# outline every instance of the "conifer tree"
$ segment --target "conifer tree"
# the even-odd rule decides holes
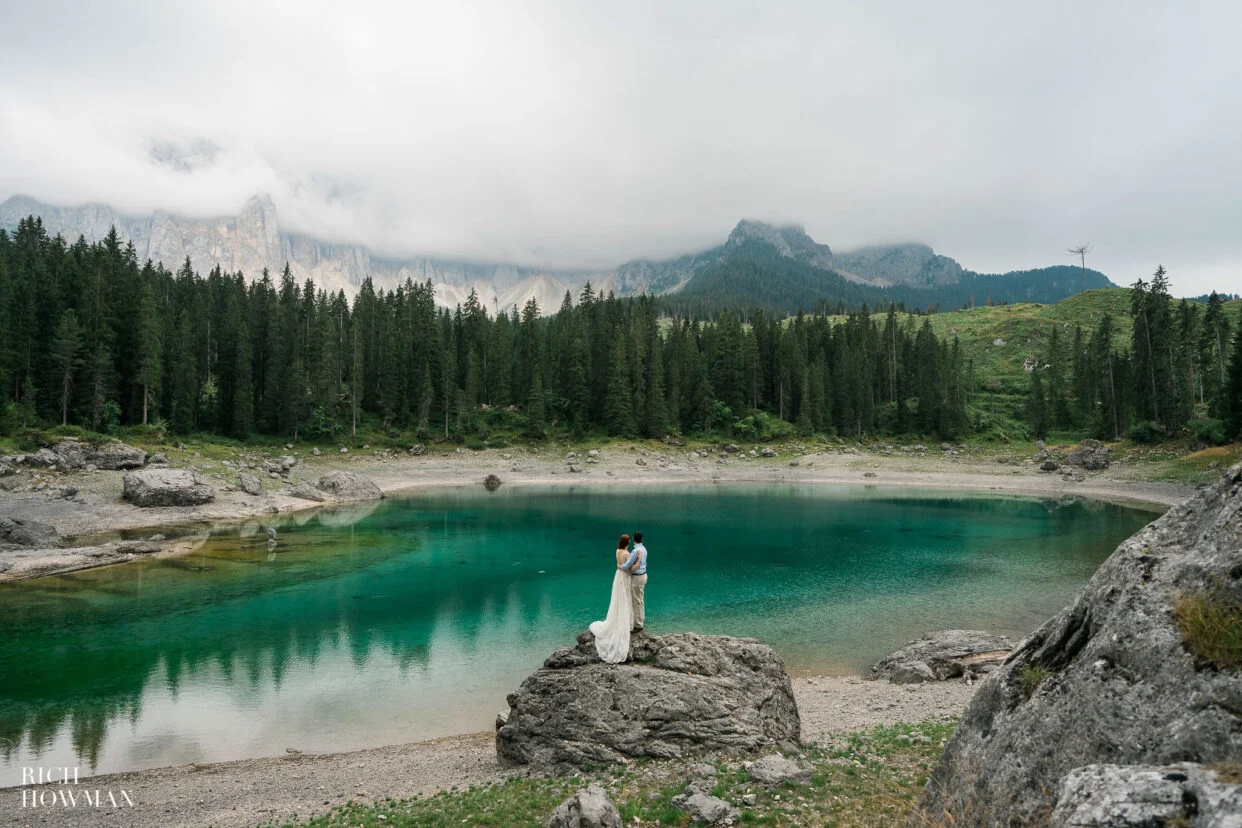
[[[153,399],[158,399],[161,379],[163,373],[161,336],[155,301],[154,288],[149,280],[144,279],[140,291],[136,318],[138,355],[137,381],[141,387],[142,397],[142,424],[146,426],[149,422],[149,410]]]
[[[74,375],[81,362],[80,353],[82,346],[82,332],[76,313],[71,309],[67,309],[61,316],[53,337],[52,348],[52,357],[57,371],[58,401],[62,425],[68,425],[68,414],[72,399]]]

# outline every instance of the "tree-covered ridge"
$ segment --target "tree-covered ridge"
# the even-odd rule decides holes
[[[1028,358],[1030,386],[1027,410],[1033,432],[1042,437],[1051,429],[1084,429],[1111,441],[1126,435],[1145,443],[1187,434],[1197,440],[1212,443],[1242,437],[1242,313],[1231,321],[1224,297],[1212,292],[1204,304],[1185,299],[1175,302],[1169,294],[1166,270],[1159,266],[1149,283],[1140,279],[1131,287],[1125,322],[1130,336],[1118,335],[1119,326],[1111,313],[1102,313],[1092,327],[1050,324],[1044,346]]]
[[[995,275],[964,272],[957,282],[925,287],[897,284],[885,288],[851,281],[834,271],[779,254],[772,246],[755,241],[733,246],[728,257],[694,276],[679,292],[662,297],[661,307],[668,313],[709,320],[725,308],[744,315],[756,307],[778,314],[793,314],[799,312],[840,313],[866,306],[882,308],[894,303],[903,308],[932,311],[1017,302],[1053,303],[1087,288],[1112,287],[1111,282],[1101,273],[1067,265]]]
[[[311,437],[350,431],[362,416],[426,437],[466,438],[486,433],[498,412],[514,415],[511,424],[535,438],[551,430],[649,436],[720,431],[753,439],[791,432],[958,434],[964,430],[970,375],[957,344],[935,335],[926,319],[871,316],[864,310],[836,323],[821,315],[799,315],[788,323],[757,310],[747,325],[725,310],[711,323],[661,320],[656,299],[597,296],[589,286],[546,318],[532,300],[519,312],[490,314],[474,295],[454,312],[436,307],[430,282],[376,291],[368,280],[353,300],[295,283],[288,271],[248,283],[241,273],[196,275],[188,261],[175,273],[150,262],[141,265],[114,232],[96,245],[47,237],[38,219],[23,220],[12,237],[0,231],[0,394],[7,429],[49,422],[78,424],[97,431],[163,419],[172,429],[244,436],[252,432]]]

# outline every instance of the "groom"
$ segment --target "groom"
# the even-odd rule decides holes
[[[647,550],[643,543],[643,532],[635,532],[633,536],[634,544],[623,569],[631,573],[632,579],[632,610],[633,626],[631,632],[643,631],[645,619],[645,610],[644,599],[647,580]]]

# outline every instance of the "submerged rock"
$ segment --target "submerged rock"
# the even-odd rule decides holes
[[[919,801],[921,811],[938,822],[952,820],[955,825],[1028,824],[1048,819],[1058,789],[1073,769],[1096,763],[1161,765],[1187,761],[1209,764],[1242,757],[1242,673],[1237,666],[1213,663],[1192,652],[1179,626],[1177,607],[1186,596],[1211,596],[1224,607],[1242,605],[1242,463],[1213,485],[1204,489],[1119,545],[1072,604],[1026,639],[980,686]]]
[[[1195,825],[1224,827],[1242,825],[1242,781],[1236,774],[1219,773],[1195,763],[1181,763],[1169,766],[1095,764],[1071,770],[1062,784],[1050,824],[1067,828],[1093,828],[1098,825],[1113,828],[1147,828],[1151,826]]]
[[[141,507],[191,506],[207,503],[214,499],[214,490],[197,471],[190,469],[147,469],[126,473],[123,477],[123,499]]]
[[[527,764],[544,772],[624,761],[632,757],[666,758],[714,751],[747,752],[800,738],[800,721],[790,681],[783,664],[771,648],[755,640],[687,633],[656,636],[639,633],[632,636],[629,660],[622,664],[604,664],[595,654],[593,635],[583,632],[576,647],[558,650],[508,698],[509,712],[497,720],[497,755],[503,764]]]
[[[976,630],[942,630],[929,633],[920,639],[909,643],[876,664],[872,669],[874,678],[886,678],[898,684],[946,680],[989,671],[1004,660],[1010,653],[1014,645],[1007,637]]]
[[[343,471],[332,471],[318,478],[314,487],[331,495],[337,502],[374,500],[383,499],[385,496],[378,486],[372,481],[355,473]]]
[[[579,791],[561,803],[553,813],[544,823],[544,828],[621,828],[622,822],[619,811],[603,789],[598,783],[593,783],[586,788]]]

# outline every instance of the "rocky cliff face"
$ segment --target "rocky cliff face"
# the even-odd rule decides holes
[[[287,263],[299,283],[308,278],[331,292],[342,290],[352,296],[367,277],[379,288],[392,289],[408,280],[434,283],[438,302],[449,307],[464,301],[472,289],[491,310],[520,307],[534,297],[544,312],[554,312],[567,290],[576,298],[588,280],[598,292],[615,291],[619,296],[674,293],[696,275],[722,262],[748,244],[770,246],[777,254],[823,270],[835,270],[853,281],[878,285],[901,283],[923,285],[956,282],[963,270],[955,261],[935,254],[929,247],[914,244],[869,248],[842,255],[815,241],[801,228],[741,220],[722,246],[668,260],[634,260],[610,270],[559,270],[503,264],[482,264],[430,258],[384,259],[357,245],[333,244],[283,230],[271,199],[263,194],[250,198],[235,217],[184,218],[159,210],[149,216],[129,216],[103,204],[68,207],[46,205],[24,196],[15,196],[0,204],[0,226],[11,229],[26,215],[40,216],[49,235],[60,234],[71,242],[81,235],[92,242],[103,238],[114,225],[122,238],[133,242],[140,262],[149,259],[176,270],[188,257],[200,274],[218,265],[228,273],[243,272],[248,279],[258,279],[265,267],[276,277]]]
[[[1242,670],[1236,657],[1205,656],[1204,642],[1214,640],[1186,632],[1188,599],[1206,596],[1227,615],[1242,605],[1242,466],[1238,465],[1221,479],[1124,542],[1106,561],[1074,602],[1023,642],[981,686],[928,783],[914,824],[993,825],[1045,825],[1061,793],[1063,812],[1092,809],[1071,772],[1089,765],[1162,766],[1187,762],[1209,766],[1242,758]],[[1115,820],[1089,823],[1104,825],[1164,825],[1174,822],[1125,822],[1119,813]],[[1181,825],[1227,824],[1197,820],[1189,802]],[[1123,803],[1134,798],[1122,791],[1114,798]],[[1112,769],[1110,778],[1128,775]]]

